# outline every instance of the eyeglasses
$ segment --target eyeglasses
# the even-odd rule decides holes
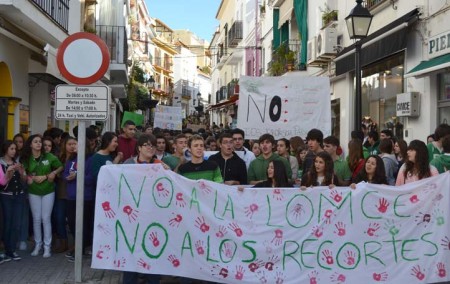
[[[142,147],[146,147],[152,149],[153,149],[153,145],[145,143],[142,145],[140,146]]]

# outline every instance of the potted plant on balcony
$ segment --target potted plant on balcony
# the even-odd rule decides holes
[[[338,20],[338,11],[336,10],[327,10],[323,12],[322,17],[323,27],[325,27],[330,23]]]
[[[273,76],[278,76],[282,74],[283,74],[284,70],[284,65],[279,61],[273,61],[273,62],[270,68],[271,74]]]
[[[286,66],[288,71],[293,71],[296,60],[296,53],[294,51],[290,50],[285,54],[286,64]]]

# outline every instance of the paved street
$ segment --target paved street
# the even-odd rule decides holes
[[[69,263],[63,253],[59,254],[55,254],[49,258],[43,258],[42,255],[35,257],[31,257],[29,252],[18,251],[23,259],[19,261],[12,261],[4,263],[0,265],[0,283],[18,283],[22,284],[29,283],[56,283],[60,284],[65,283],[74,283],[74,263]],[[103,270],[91,269],[90,267],[91,261],[90,257],[83,257],[83,268],[82,272],[83,276],[83,283],[120,283],[121,276],[121,272]]]

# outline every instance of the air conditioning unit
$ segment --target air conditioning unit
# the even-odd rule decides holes
[[[316,49],[317,57],[321,58],[328,59],[334,58],[337,52],[337,32],[336,28],[331,27],[327,27],[322,30],[320,30],[319,35],[318,33],[317,40]]]
[[[309,64],[315,61],[316,59],[316,49],[317,41],[316,37],[312,37],[314,38],[310,40],[307,42],[307,63]]]

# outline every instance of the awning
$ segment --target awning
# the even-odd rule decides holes
[[[366,66],[387,57],[406,49],[408,31],[407,29],[410,25],[418,20],[419,10],[415,9],[371,34],[360,42],[362,46],[360,57],[362,67]],[[354,56],[349,56],[355,53],[355,45],[353,44],[340,52],[335,59],[336,65],[336,76],[342,75],[355,69],[355,60]]]
[[[291,18],[293,7],[292,1],[284,1],[282,5],[280,6],[279,11],[280,11],[279,14],[280,16],[278,24],[278,29],[280,29],[283,24]]]
[[[406,78],[413,77],[420,77],[425,75],[431,72],[433,72],[441,69],[450,67],[450,53],[434,58],[433,58],[427,61],[423,61],[415,67],[410,70],[404,77]]]
[[[239,99],[239,95],[232,95],[229,99],[223,102],[217,103],[219,104],[211,105],[208,107],[211,109],[215,109],[220,108],[233,104]]]

